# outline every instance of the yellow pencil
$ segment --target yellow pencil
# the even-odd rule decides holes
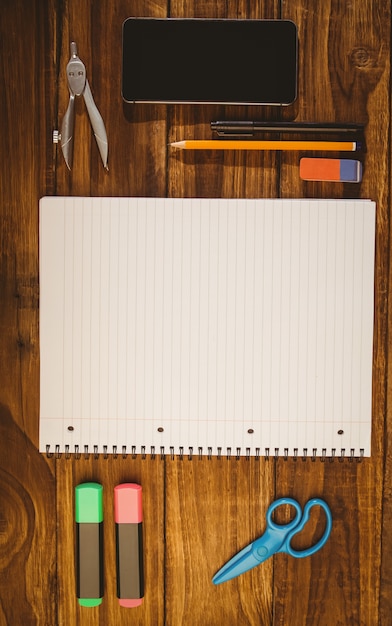
[[[268,150],[313,151],[355,151],[360,148],[360,143],[353,141],[314,141],[268,140],[264,141],[250,140],[187,140],[170,143],[172,147],[180,149],[193,150]]]

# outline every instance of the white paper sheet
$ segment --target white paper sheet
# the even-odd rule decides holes
[[[262,200],[46,197],[40,201],[40,339],[41,361],[40,406],[40,450],[94,451],[146,450],[203,453],[279,455],[370,455],[372,380],[375,203],[362,200]]]

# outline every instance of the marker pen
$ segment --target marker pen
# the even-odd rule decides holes
[[[132,483],[123,483],[114,488],[114,512],[116,528],[116,553],[117,575],[117,594],[120,606],[131,608],[141,605],[144,592],[143,551],[142,522],[142,486]]]
[[[103,595],[103,486],[97,483],[92,482],[79,484],[75,489],[76,549],[77,577],[77,595],[80,606],[93,607],[101,604]]]

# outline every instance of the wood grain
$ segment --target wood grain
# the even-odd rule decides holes
[[[0,563],[0,623],[6,625],[21,623],[34,625],[39,618],[41,623],[56,624],[56,606],[49,599],[56,596],[56,524],[54,492],[54,465],[39,454],[27,435],[20,429],[8,408],[1,404],[0,409]]]
[[[340,1],[218,0],[100,0],[4,0],[0,14],[0,118],[2,129],[0,181],[0,591],[0,625],[137,624],[221,624],[385,626],[392,623],[392,502],[390,310],[391,279],[389,274],[391,149],[390,46],[391,6],[383,0]],[[49,459],[37,452],[39,403],[39,338],[38,199],[44,195],[77,195],[201,197],[361,197],[377,201],[372,457],[359,462],[223,458],[138,457]],[[276,18],[293,19],[299,31],[299,96],[290,107],[252,107],[140,105],[124,104],[121,97],[121,26],[128,16],[164,17]],[[185,138],[211,138],[209,123],[213,119],[284,119],[363,122],[367,149],[360,156],[365,169],[362,185],[305,183],[298,176],[299,153],[219,153],[197,154],[171,151],[168,142]],[[292,495],[303,504],[311,496],[322,496],[331,506],[334,522],[332,534],[323,551],[300,561],[281,554],[235,580],[215,587],[210,579],[226,560],[264,531],[266,508],[276,496]],[[126,480],[142,483],[144,492],[146,596],[142,608],[129,612],[119,607],[115,595],[115,553],[112,492],[114,485]],[[96,480],[104,484],[105,598],[100,609],[80,609],[75,598],[74,544],[74,487],[85,480]],[[105,122],[109,140],[109,173],[103,169],[82,98],[76,102],[74,166],[69,173],[59,148],[51,144],[52,129],[59,128],[69,100],[65,72],[71,40],[76,40],[97,106]],[[321,533],[322,515],[314,515],[307,531],[298,540],[301,548]]]
[[[388,116],[382,103],[386,101],[389,82],[388,33],[383,32],[389,22],[384,3],[362,3],[356,12],[353,4],[342,6],[334,2],[326,3],[314,10],[314,2],[301,2],[288,5],[283,16],[298,23],[301,43],[300,67],[309,79],[300,86],[302,96],[298,105],[298,119],[326,119],[362,122],[366,124],[365,134],[367,150],[363,155],[364,179],[361,188],[346,184],[306,183],[297,177],[293,183],[293,172],[298,168],[298,157],[287,153],[282,160],[282,191],[284,195],[292,194],[311,197],[370,197],[377,202],[376,284],[375,293],[377,314],[375,318],[372,459],[346,466],[326,463],[309,467],[311,474],[307,476],[308,464],[279,464],[277,480],[302,501],[306,500],[310,493],[328,498],[335,515],[333,535],[340,554],[328,554],[331,544],[325,547],[324,559],[320,561],[315,556],[307,565],[305,576],[309,577],[309,591],[313,590],[312,580],[323,581],[317,588],[317,594],[307,596],[307,611],[303,611],[303,600],[291,590],[292,598],[288,603],[286,593],[280,598],[279,579],[292,579],[297,563],[281,561],[282,570],[277,577],[277,624],[287,624],[289,606],[297,624],[326,623],[333,605],[335,624],[378,624],[381,617],[376,609],[379,590],[378,579],[381,562],[381,524],[382,490],[375,487],[382,484],[383,468],[383,438],[386,395],[385,391],[387,347],[385,339],[387,330],[386,305],[389,247],[387,187],[383,184],[389,167]],[[373,185],[379,174],[382,180],[378,189]],[[364,567],[366,551],[370,553],[369,560]],[[334,493],[333,487],[339,483],[339,491]]]
[[[0,74],[3,87],[0,99],[0,118],[2,130],[0,181],[0,207],[1,217],[0,240],[0,347],[0,623],[5,625],[18,624],[56,624],[56,606],[52,599],[56,594],[56,529],[54,465],[37,453],[39,396],[38,287],[38,216],[37,199],[46,186],[47,153],[45,139],[51,114],[48,79],[52,69],[45,51],[52,48],[53,2],[42,3],[17,1],[3,3],[0,15]],[[26,34],[21,36],[21,24],[26,25]]]
[[[207,460],[176,460],[169,463],[167,469],[166,489],[168,494],[167,505],[167,557],[165,573],[166,585],[166,615],[168,624],[188,624],[202,625],[270,623],[272,619],[272,561],[250,572],[248,576],[214,587],[210,580],[222,564],[261,533],[262,521],[273,495],[273,462],[267,463],[263,460],[227,458]],[[254,591],[249,598],[249,584]]]

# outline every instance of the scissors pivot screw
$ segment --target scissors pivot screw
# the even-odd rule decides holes
[[[265,547],[261,547],[257,549],[257,555],[263,558],[267,556],[268,554],[268,549]]]

